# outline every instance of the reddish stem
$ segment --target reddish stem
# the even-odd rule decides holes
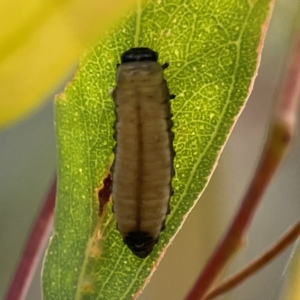
[[[16,300],[25,299],[41,255],[45,247],[48,242],[48,238],[52,228],[53,216],[54,209],[55,205],[56,187],[56,180],[54,180],[49,191],[44,203],[36,219],[22,254],[20,260],[5,297],[3,298],[6,300]]]
[[[222,240],[219,244],[200,275],[191,291],[186,299],[189,300],[202,299],[211,288],[215,281],[222,271],[229,260],[242,245],[243,240],[259,204],[260,204],[262,196],[277,168],[291,140],[295,125],[300,89],[300,32],[298,31],[296,35],[296,39],[295,43],[283,88],[279,100],[279,110],[269,131],[269,137],[264,149],[261,159],[251,184],[233,221]]]
[[[247,231],[254,214],[261,200],[263,194],[281,159],[274,150],[274,146],[277,151],[278,138],[281,136],[281,129],[277,130],[275,125],[275,129],[272,133],[271,142],[264,153],[253,180],[237,213],[233,221],[223,239],[216,249],[206,265],[204,270],[196,282],[190,294],[188,295],[187,300],[202,299],[226,265],[229,260],[243,244],[243,239]]]
[[[300,221],[299,221],[291,227],[280,239],[276,244],[269,248],[265,253],[261,255],[240,271],[225,280],[219,285],[215,288],[214,288],[205,296],[205,300],[212,299],[219,295],[232,289],[259,270],[267,264],[287,248],[290,244],[294,242],[300,234]]]

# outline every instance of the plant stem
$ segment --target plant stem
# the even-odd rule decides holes
[[[6,300],[18,300],[25,299],[33,277],[41,256],[48,241],[49,236],[52,229],[53,215],[55,203],[56,189],[56,180],[54,180],[48,192],[46,199],[35,221],[22,254],[16,270],[6,294],[4,298]]]
[[[295,224],[273,245],[264,253],[257,258],[248,265],[241,270],[235,274],[231,276],[216,287],[211,290],[204,298],[205,300],[212,299],[219,295],[232,289],[253,274],[258,271],[267,264],[279,254],[283,251],[292,243],[293,243],[300,234],[300,220]]]
[[[189,300],[202,299],[211,287],[214,282],[220,274],[229,260],[241,247],[244,243],[245,235],[248,230],[251,221],[258,206],[261,201],[262,196],[280,161],[286,148],[290,140],[282,137],[288,136],[285,126],[275,123],[272,129],[270,138],[252,182],[233,221],[223,239],[218,246],[206,265],[204,270],[197,280],[195,285],[191,292],[187,298]]]
[[[287,148],[290,144],[294,132],[300,89],[300,29],[296,34],[296,39],[295,44],[287,71],[285,82],[279,100],[279,108],[269,129],[269,136],[265,146],[264,150],[254,177],[238,211],[225,235],[206,265],[186,299],[189,300],[202,299],[208,292],[228,262],[244,243],[246,233],[261,200],[262,196],[282,159]]]

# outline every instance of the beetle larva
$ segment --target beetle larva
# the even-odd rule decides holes
[[[173,160],[175,153],[173,147],[173,134],[171,130],[173,123],[171,119],[170,100],[175,97],[169,93],[163,70],[167,68],[168,64],[161,65],[157,62],[159,54],[148,48],[133,48],[121,54],[121,62],[117,70],[116,81],[117,85],[112,94],[115,105],[115,113],[116,119],[114,126],[116,144],[114,148],[115,159],[111,169],[112,175],[112,190],[113,210],[117,223],[117,227],[121,234],[124,242],[137,257],[144,258],[148,256],[159,239],[160,232],[164,229],[166,216],[170,211],[169,206],[170,198],[173,193],[171,182],[174,172]]]

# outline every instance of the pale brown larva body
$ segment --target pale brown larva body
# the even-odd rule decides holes
[[[170,109],[170,101],[171,97],[164,77],[163,68],[157,61],[157,53],[147,48],[134,48],[129,50],[122,55],[122,62],[118,68],[116,81],[117,85],[112,94],[115,105],[116,120],[114,125],[116,144],[114,149],[115,159],[112,168],[112,191],[113,209],[118,228],[124,241],[135,255],[142,258],[148,256],[157,242],[161,231],[164,227],[165,216],[169,213],[169,203],[172,192],[171,181],[174,174],[173,159],[174,158],[172,125]],[[146,60],[137,60],[146,55]]]

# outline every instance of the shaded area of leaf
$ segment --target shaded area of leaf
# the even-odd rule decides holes
[[[287,274],[283,287],[283,289],[282,294],[281,294],[279,299],[282,300],[288,300],[290,299],[295,300],[299,298],[300,292],[299,280],[300,268],[300,259],[299,261],[300,253],[300,248],[299,237],[298,240],[289,263]]]
[[[150,1],[142,7],[138,5],[133,13],[125,17],[123,22],[83,58],[78,72],[73,81],[56,101],[56,123],[59,155],[58,200],[56,211],[55,230],[45,263],[43,282],[45,299],[69,298],[76,299],[130,299],[142,287],[164,249],[174,235],[206,184],[221,150],[249,92],[249,87],[256,68],[257,60],[257,51],[260,41],[262,27],[268,11],[268,1],[204,1]],[[171,201],[171,215],[167,218],[166,229],[161,235],[160,241],[150,256],[144,260],[134,257],[124,244],[116,228],[112,213],[108,208],[100,223],[98,219],[97,196],[94,191],[101,183],[111,161],[113,110],[113,104],[108,92],[115,84],[115,66],[122,52],[133,46],[147,46],[159,52],[161,63],[170,62],[170,67],[165,72],[171,92],[177,95],[172,107],[174,115],[175,149],[177,153],[175,160],[176,175],[173,181],[175,194]]]

